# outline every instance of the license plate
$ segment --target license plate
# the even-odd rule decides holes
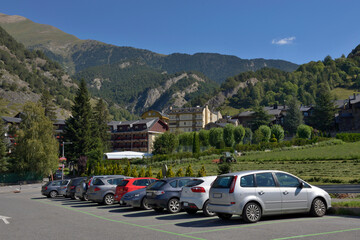
[[[214,193],[213,196],[215,198],[221,198],[222,196],[222,194],[220,193]]]
[[[188,206],[188,203],[186,202],[183,203],[184,206]]]

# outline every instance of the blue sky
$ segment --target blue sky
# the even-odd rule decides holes
[[[0,12],[10,15],[21,15],[35,22],[54,26],[81,39],[92,39],[120,46],[129,46],[150,50],[161,54],[209,52],[233,55],[246,59],[254,58],[281,59],[300,64],[312,61],[322,60],[328,55],[338,59],[342,53],[346,55],[360,43],[359,13],[360,0],[250,0],[246,1],[236,0],[99,0],[2,0]]]

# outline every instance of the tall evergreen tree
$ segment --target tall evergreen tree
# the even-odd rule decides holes
[[[42,93],[40,100],[41,106],[44,108],[45,112],[45,116],[49,118],[51,120],[55,120],[56,118],[56,108],[54,103],[53,98],[49,92],[50,91],[44,90]]]
[[[0,121],[0,172],[5,172],[9,169],[9,165],[8,158],[6,154],[7,154],[6,152],[7,148],[5,140],[5,128],[4,123],[1,119]]]
[[[293,97],[290,101],[288,105],[289,108],[287,112],[286,111],[286,115],[284,118],[284,127],[287,132],[291,135],[293,135],[296,133],[297,129],[298,126],[303,123],[303,116],[300,110],[300,105],[296,97]]]
[[[199,134],[196,132],[194,132],[193,135],[193,145],[192,145],[193,147],[192,152],[195,153],[199,153],[200,151],[200,145]]]
[[[314,108],[313,114],[311,117],[311,122],[313,127],[322,131],[328,131],[334,128],[335,108],[332,95],[328,87],[322,86],[319,90],[316,99],[316,104]]]
[[[42,176],[46,176],[56,170],[58,165],[59,149],[58,143],[54,136],[53,123],[45,116],[44,109],[38,104],[30,102],[25,104],[21,116],[22,120],[19,127],[17,142],[14,153],[15,155],[15,160],[16,170],[20,172],[34,172]]]
[[[260,127],[260,126],[264,125],[268,125],[270,121],[270,116],[265,110],[262,106],[258,106],[260,107],[254,107],[253,111],[254,111],[253,115],[253,119],[250,123],[252,131],[254,131]]]
[[[91,123],[92,111],[90,103],[90,97],[84,80],[81,80],[80,85],[75,98],[74,104],[72,107],[72,116],[66,120],[66,125],[64,130],[64,134],[66,141],[73,143],[66,146],[67,154],[73,161],[77,162],[80,156],[86,156],[91,149],[94,142],[92,136],[92,125]]]
[[[227,124],[223,129],[223,138],[224,142],[227,147],[232,147],[234,144],[234,134],[235,126],[231,124]]]
[[[98,137],[103,145],[103,150],[108,152],[109,148],[110,135],[108,132],[108,125],[107,125],[110,119],[109,111],[105,102],[101,99],[99,99],[94,109],[93,119],[94,123],[93,129],[94,133],[93,132],[93,137]]]

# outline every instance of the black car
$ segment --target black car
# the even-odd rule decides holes
[[[75,194],[76,190],[76,186],[83,180],[87,178],[85,177],[77,177],[79,178],[75,178],[71,179],[70,183],[67,185],[67,189],[66,192],[65,197],[70,197],[72,199],[76,199]]]
[[[195,178],[189,177],[178,177],[174,178],[167,178],[157,181],[150,186],[146,190],[146,194],[147,204],[156,211],[161,211],[165,208],[171,213],[178,213],[181,209],[180,201],[181,190],[188,182]]]

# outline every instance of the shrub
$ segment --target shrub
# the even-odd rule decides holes
[[[271,130],[268,126],[264,125],[262,125],[255,131],[254,136],[254,142],[257,143],[265,142],[269,142],[271,135]]]
[[[224,164],[219,164],[218,167],[218,173],[219,175],[229,173],[231,172],[231,163],[222,163]]]
[[[275,135],[274,136],[277,140],[277,142],[279,142],[283,140],[284,138],[284,130],[280,125],[276,124],[271,127],[271,135]]]
[[[360,141],[360,133],[338,133],[336,136],[337,139],[340,139],[345,142],[355,142]]]
[[[298,138],[309,139],[311,136],[312,131],[310,126],[304,125],[306,124],[301,124],[297,129],[297,136]]]

